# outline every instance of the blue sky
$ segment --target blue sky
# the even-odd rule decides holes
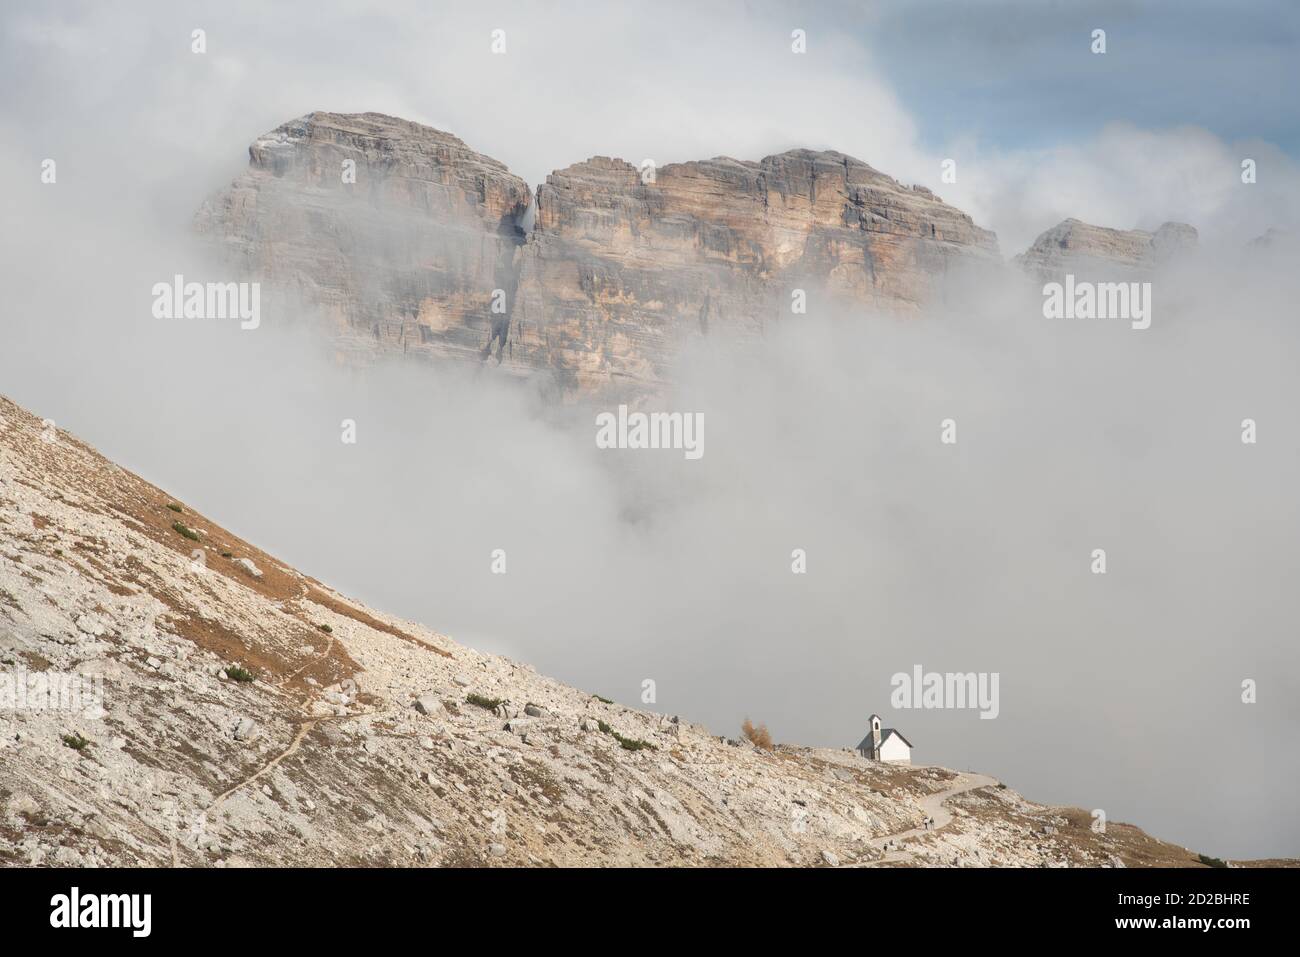
[[[1282,147],[1293,157],[1300,153],[1300,55],[1300,4],[1290,0],[1065,3],[1046,0],[889,0],[881,3],[847,4],[835,11],[834,22],[857,21],[853,28],[920,127],[921,143],[936,148],[957,133],[971,133],[1002,148],[1043,148],[1089,137],[1110,121],[1128,121],[1139,127],[1201,126],[1228,141],[1259,137]],[[1108,53],[1094,56],[1089,48],[1093,28],[1106,29]]]

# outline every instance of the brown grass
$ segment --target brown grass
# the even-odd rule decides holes
[[[747,716],[742,725],[742,732],[745,738],[757,747],[766,751],[773,751],[775,746],[768,730],[764,724],[754,725]]]
[[[239,633],[220,621],[204,617],[186,601],[185,596],[167,588],[156,586],[148,590],[172,611],[164,618],[170,628],[202,649],[213,653],[224,662],[239,661],[292,691],[314,696],[316,688],[306,683],[309,676],[325,687],[356,674],[361,669],[339,642],[332,642],[328,654],[303,655],[299,649],[319,637],[304,626],[289,631],[279,624],[281,641],[273,644],[260,638],[253,640]]]

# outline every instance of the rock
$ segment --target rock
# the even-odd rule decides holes
[[[525,705],[524,713],[529,716],[540,718],[543,717],[549,717],[549,713],[544,709],[537,705],[530,703]]]
[[[16,793],[9,798],[6,805],[7,809],[11,814],[34,815],[40,813],[40,804],[28,794],[22,793]]]
[[[163,663],[160,659],[151,656],[146,659],[146,665],[153,670],[157,670],[161,668]]]
[[[596,732],[600,730],[599,723],[596,719],[585,717],[579,720],[579,726],[581,730],[589,732]]]
[[[239,720],[235,725],[232,732],[235,740],[240,741],[251,741],[256,739],[260,734],[260,730],[255,722],[251,719],[246,717]]]
[[[488,845],[488,854],[493,857],[498,857],[498,858],[506,856],[507,851],[504,845],[497,843],[492,843]]]
[[[225,191],[202,206],[195,226],[258,276],[276,276],[310,291],[311,300],[337,323],[339,348],[358,357],[405,353],[479,360],[505,323],[492,310],[494,288],[514,298],[513,257],[524,235],[516,225],[532,203],[530,187],[498,161],[474,151],[454,135],[412,122],[376,113],[349,115],[315,112],[283,124],[250,145],[248,169]],[[342,183],[343,162],[355,164],[356,184]]]
[[[749,336],[791,316],[791,290],[798,287],[847,307],[913,313],[931,297],[944,274],[963,266],[990,266],[997,262],[996,238],[929,191],[903,185],[861,161],[837,152],[796,149],[754,162],[720,158],[662,166],[649,184],[631,163],[599,156],[551,173],[537,191],[536,226],[518,256],[518,289],[505,340],[489,344],[507,369],[549,369],[574,392],[608,391],[625,382],[650,391],[667,380],[671,362],[683,343],[723,329]]]
[[[949,271],[997,262],[996,238],[925,188],[905,186],[866,163],[838,152],[797,149],[753,161],[718,158],[662,166],[651,183],[630,162],[598,156],[551,173],[533,196],[526,182],[447,132],[386,115],[315,112],[287,122],[250,145],[248,170],[199,209],[194,225],[237,265],[263,281],[303,294],[331,320],[338,350],[358,361],[396,353],[482,362],[487,357],[509,374],[542,374],[570,392],[644,390],[660,387],[683,343],[725,329],[752,336],[790,316],[793,287],[856,308],[915,313]],[[355,165],[356,183],[343,183],[341,169],[349,161]],[[496,289],[506,312],[492,309]]]
[[[1015,257],[1014,261],[1037,280],[1043,282],[1060,282],[1068,272],[1080,279],[1092,277],[1098,280],[1130,281],[1138,274],[1147,272],[1195,247],[1197,243],[1197,231],[1189,225],[1178,223],[1165,223],[1154,233],[1137,230],[1126,231],[1095,226],[1075,219],[1068,219],[1038,236],[1028,250]]]
[[[434,693],[426,693],[415,700],[412,706],[417,712],[426,715],[444,712],[441,701]]]
[[[256,579],[261,579],[264,575],[250,558],[241,558],[236,560],[236,564],[241,567],[249,574]]]
[[[822,859],[827,866],[832,867],[838,867],[840,862],[837,856],[829,850],[823,850],[821,853]]]

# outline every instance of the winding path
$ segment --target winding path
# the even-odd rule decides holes
[[[277,765],[296,751],[306,735],[317,724],[320,719],[307,719],[301,723],[297,732],[286,750],[275,756],[255,772],[234,785],[216,798],[209,806],[205,813],[212,813],[231,795],[236,791],[274,769]]]
[[[999,782],[995,778],[970,772],[959,772],[951,787],[921,798],[919,803],[925,816],[934,820],[934,825],[928,829],[919,827],[873,839],[869,845],[886,852],[879,860],[866,862],[849,866],[867,866],[894,861],[906,860],[912,856],[912,850],[897,848],[885,851],[886,845],[895,844],[920,835],[937,832],[951,823],[954,815],[942,805],[949,799],[959,794],[982,787],[998,786]]]

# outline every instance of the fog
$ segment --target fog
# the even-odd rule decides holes
[[[326,55],[343,45],[340,15],[299,31],[279,62],[269,56],[278,29],[212,45],[216,75],[156,89],[157,60],[185,76],[190,19],[161,17],[134,34],[88,6],[46,47],[9,45],[3,72],[28,77],[21,103],[4,112],[0,173],[12,188],[1,239],[0,392],[88,440],[107,455],[285,561],[380,609],[418,620],[465,643],[507,654],[581,688],[736,734],[744,716],[766,722],[779,742],[853,747],[874,710],[914,742],[916,760],[995,774],[1034,800],[1089,807],[1216,857],[1300,855],[1297,653],[1300,450],[1295,250],[1248,250],[1240,239],[1295,220],[1286,189],[1239,201],[1211,189],[1143,189],[1140,165],[1129,180],[1107,174],[1122,146],[1090,164],[1086,147],[1061,150],[1082,171],[1060,182],[1036,172],[1001,228],[1028,232],[1054,223],[1077,194],[1125,228],[1185,217],[1203,230],[1202,251],[1155,278],[1152,328],[1136,332],[1123,320],[1044,320],[1041,289],[1014,271],[954,278],[940,305],[913,321],[842,312],[821,300],[747,344],[716,328],[683,354],[662,408],[705,414],[705,455],[597,449],[594,405],[554,405],[536,384],[503,379],[493,368],[392,362],[359,371],[336,366],[309,310],[264,309],[261,328],[242,332],[235,321],[154,319],[149,289],[176,273],[213,274],[189,236],[188,217],[210,190],[239,171],[249,138],[309,109],[375,109],[436,123],[530,178],[596,152],[656,155],[606,103],[584,120],[565,107],[547,125],[530,114],[513,127],[499,99],[516,81],[486,78],[453,47],[429,71],[460,70],[461,85],[393,94],[413,68],[399,58],[390,77]],[[709,107],[680,100],[695,68],[655,73],[656,109],[638,122],[677,129],[665,160],[724,152],[751,158],[791,144],[840,148],[910,182],[932,159],[914,145],[912,123],[881,81],[837,72],[845,53],[782,93],[788,102],[823,80],[872,93],[886,122],[869,134],[844,127],[828,105],[762,116],[753,90],[711,76],[725,128],[709,130]],[[936,671],[1000,673],[1000,712],[890,709],[890,676],[919,666]],[[1233,161],[1236,153],[1207,132],[1144,133],[1149,151],[1179,141]],[[365,21],[350,32],[358,50],[380,52],[397,40]],[[986,181],[1013,183],[1021,157],[1004,158]],[[59,158],[57,185],[38,182],[42,157]],[[158,50],[163,28],[178,30],[178,54]],[[1257,420],[1259,442],[1241,443],[1242,419]],[[1241,703],[1242,680],[1259,682],[1258,703]],[[940,443],[940,421],[956,420],[957,443]],[[1107,574],[1090,573],[1094,548],[1107,550]],[[340,442],[341,420],[356,420],[357,444]],[[509,139],[532,157],[530,169],[507,156]],[[807,574],[791,573],[791,550],[806,550]],[[491,574],[492,550],[506,550],[507,574]],[[642,706],[643,680],[654,680],[658,700]],[[303,48],[330,27],[333,47]],[[574,78],[557,64],[552,91]]]

